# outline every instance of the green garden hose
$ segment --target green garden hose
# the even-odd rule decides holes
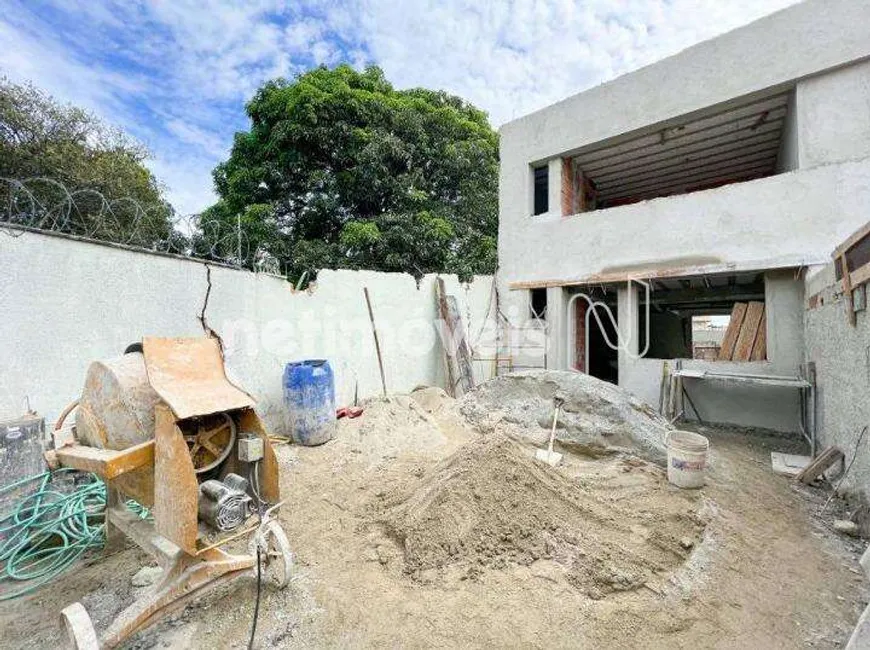
[[[58,470],[29,477],[0,488],[0,499],[14,490],[38,481],[39,487],[17,502],[10,512],[0,515],[0,538],[6,538],[0,544],[0,583],[15,581],[27,583],[20,588],[0,593],[0,602],[26,594],[51,581],[78,559],[86,550],[103,546],[105,538],[106,485],[93,474],[87,475],[68,468]],[[69,491],[54,489],[53,481],[70,471],[87,478],[87,482]],[[143,519],[149,516],[148,511],[135,501],[127,501],[127,507]]]

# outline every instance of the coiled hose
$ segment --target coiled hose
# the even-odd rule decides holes
[[[25,582],[24,586],[0,594],[0,602],[26,594],[51,581],[80,557],[86,550],[103,546],[105,539],[105,522],[106,491],[104,482],[94,475],[83,474],[69,468],[65,468],[29,477],[0,488],[0,500],[13,491],[38,481],[38,488],[19,500],[9,512],[0,516],[0,583],[10,581]],[[53,481],[69,472],[76,472],[72,476],[85,477],[86,481],[69,491],[54,489]],[[150,516],[149,512],[137,502],[131,500],[125,505],[142,519]]]

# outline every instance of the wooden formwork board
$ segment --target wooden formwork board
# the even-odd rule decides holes
[[[760,302],[750,302],[747,306],[743,324],[734,349],[732,360],[737,361],[749,361],[754,347],[759,327],[762,323],[762,319],[764,314],[764,304]]]
[[[747,307],[746,303],[738,303],[734,304],[729,322],[729,324],[722,342],[719,355],[719,360],[731,360],[739,336],[746,312]]]

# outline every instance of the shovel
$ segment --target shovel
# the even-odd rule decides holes
[[[547,449],[540,449],[536,450],[536,459],[555,467],[561,461],[564,455],[553,451],[556,427],[560,410],[564,400],[559,397],[554,397],[554,404],[555,408],[552,427],[550,435]]]

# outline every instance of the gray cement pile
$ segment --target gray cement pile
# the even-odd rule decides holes
[[[560,396],[564,401],[557,423],[556,439],[569,448],[593,455],[615,449],[632,449],[653,460],[663,461],[666,455],[666,437],[673,427],[649,405],[618,387],[585,374],[568,371],[533,370],[513,373],[492,379],[461,398],[458,407],[469,423],[482,432],[500,431],[542,446],[547,440],[554,416],[554,396]]]

